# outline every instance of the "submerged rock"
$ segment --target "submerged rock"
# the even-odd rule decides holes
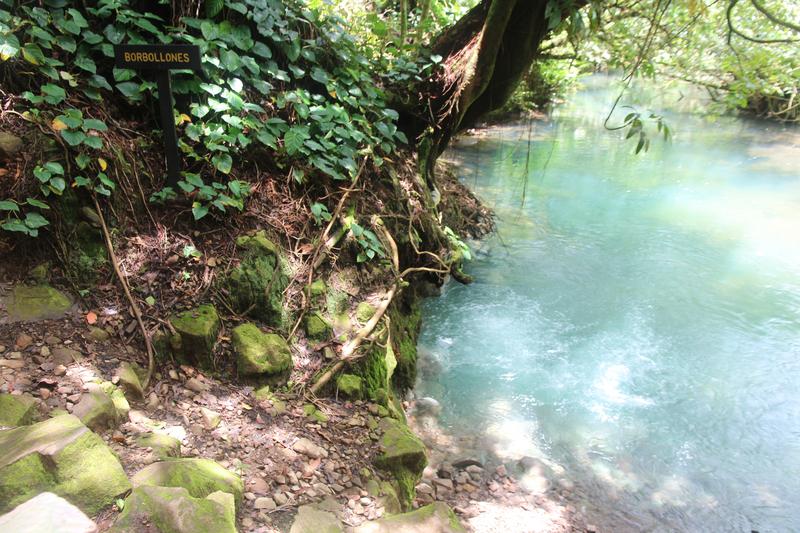
[[[398,497],[402,506],[407,509],[413,501],[415,493],[415,487],[420,481],[427,462],[426,448],[422,442],[403,422],[390,418],[383,418],[380,423],[380,427],[383,431],[383,435],[380,440],[381,453],[374,460],[376,467],[391,473],[397,482],[400,490]]]
[[[99,436],[89,430],[77,417],[70,415],[61,415],[39,423],[14,429],[0,431],[0,512],[4,512],[43,491],[50,491],[65,498],[89,515],[93,515],[104,507],[113,503],[118,495],[130,489],[130,484],[117,458]]]
[[[298,511],[290,530],[290,533],[343,533],[343,529],[338,519],[334,513],[320,509],[313,505],[305,505],[298,508]]]
[[[354,529],[354,533],[462,533],[466,531],[448,505],[442,502],[437,502],[407,513],[389,516],[371,522],[367,522]]]
[[[173,343],[173,349],[181,360],[185,362],[195,362],[207,368],[212,366],[212,356],[220,326],[220,321],[215,307],[209,304],[205,304],[196,308],[172,316],[170,320],[177,333]]]
[[[187,490],[192,497],[203,498],[214,492],[220,491],[233,494],[237,508],[241,505],[244,489],[241,478],[212,460],[199,458],[180,459],[168,460],[152,464],[146,467],[133,476],[132,481],[134,487],[150,486],[171,487],[181,487]]]
[[[72,307],[72,302],[69,297],[52,287],[45,285],[28,286],[24,285],[17,285],[12,290],[6,302],[9,322],[24,322],[60,318]]]
[[[36,411],[36,399],[29,395],[22,395],[0,394],[0,427],[13,427],[27,425],[33,422]]]
[[[39,532],[78,533],[95,533],[98,529],[96,524],[79,509],[64,499],[50,492],[44,492],[32,498],[18,506],[7,514],[0,516],[0,531],[12,533],[35,533]]]
[[[337,379],[336,384],[338,392],[351,399],[362,399],[363,395],[363,390],[362,379],[358,376],[351,374],[342,374]]]
[[[223,492],[214,492],[205,497],[193,497],[185,488],[173,487],[142,486],[134,489],[130,496],[126,499],[123,511],[108,533],[236,533],[234,497],[230,494]]]
[[[251,323],[247,323],[238,326],[233,330],[232,339],[237,358],[237,367],[240,374],[249,376],[265,374],[270,375],[280,374],[291,369],[292,365],[292,358],[289,346],[283,338],[276,334],[263,333],[257,326]]]

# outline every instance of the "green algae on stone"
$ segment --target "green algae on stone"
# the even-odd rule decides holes
[[[237,367],[240,375],[259,375],[263,374],[274,375],[289,371],[292,367],[292,359],[290,347],[283,338],[276,334],[263,333],[257,326],[251,323],[245,323],[234,328],[232,336],[233,345],[237,356]]]
[[[415,487],[420,480],[427,461],[426,448],[420,439],[401,421],[391,418],[383,418],[380,423],[383,434],[379,442],[381,453],[375,458],[374,462],[377,467],[392,474],[398,484],[400,490],[398,496],[403,507],[408,508],[414,500]]]
[[[341,374],[337,379],[336,384],[338,392],[351,399],[362,399],[363,395],[363,391],[362,380],[359,376],[351,374]]]
[[[10,322],[31,321],[60,318],[71,308],[72,302],[69,297],[52,287],[45,285],[28,286],[24,285],[16,285],[12,290],[6,302],[7,309]]]
[[[193,497],[186,489],[179,487],[142,486],[135,488],[125,502],[124,509],[108,533],[139,533],[143,532],[172,533],[236,533],[234,502],[231,497],[215,492],[205,497]]]
[[[360,302],[356,309],[355,315],[357,320],[362,323],[366,323],[374,316],[376,312],[376,308],[371,304],[367,302]]]
[[[273,326],[282,327],[286,321],[285,312],[283,305],[283,294],[288,284],[288,269],[278,247],[266,237],[266,233],[262,230],[251,236],[241,236],[237,238],[237,245],[242,251],[240,262],[222,283],[229,295],[232,306],[237,312],[244,313]]]
[[[14,395],[2,393],[0,396],[0,427],[13,427],[27,425],[33,423],[36,412],[36,399],[29,395]]]
[[[220,327],[220,321],[215,306],[208,304],[204,304],[194,309],[173,315],[169,320],[177,333],[176,339],[172,344],[173,349],[181,360],[185,362],[195,362],[207,368],[213,367],[213,353]]]
[[[40,492],[49,491],[63,497],[91,516],[113,503],[118,495],[130,489],[130,484],[117,458],[99,436],[92,432],[73,415],[62,415],[33,425],[0,431],[0,515]]]
[[[325,318],[318,312],[307,314],[305,322],[305,329],[308,338],[315,341],[323,341],[328,339],[332,332],[331,326]]]
[[[216,491],[221,491],[233,494],[237,507],[241,506],[244,488],[241,478],[212,460],[199,458],[182,458],[154,463],[146,467],[133,476],[132,481],[134,487],[147,486],[184,487],[192,497],[203,498]]]
[[[462,533],[466,531],[450,507],[442,502],[436,502],[410,512],[382,517],[376,521],[366,522],[352,531],[355,533]]]
[[[143,448],[151,448],[154,456],[161,460],[169,458],[176,458],[181,456],[181,442],[176,438],[165,434],[154,432],[139,435],[135,441],[137,445]]]
[[[303,411],[305,416],[313,419],[320,423],[326,423],[329,419],[327,415],[318,409],[314,404],[308,403],[303,406]]]

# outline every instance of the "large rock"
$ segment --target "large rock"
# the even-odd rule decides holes
[[[0,427],[13,427],[25,425],[32,423],[36,412],[36,401],[32,396],[26,395],[22,395],[0,394]]]
[[[177,333],[173,343],[173,348],[179,358],[185,362],[196,363],[206,367],[212,367],[212,353],[220,327],[220,320],[214,305],[206,304],[193,309],[172,316],[170,320]]]
[[[65,314],[72,306],[70,298],[52,287],[45,285],[28,286],[24,285],[17,285],[12,290],[6,301],[9,322],[15,322],[34,321],[59,318]]]
[[[287,268],[281,256],[279,248],[266,237],[266,233],[262,230],[250,236],[240,236],[236,242],[241,252],[241,262],[230,273],[224,282],[234,309],[238,312],[246,314],[273,326],[283,326],[285,322],[283,303],[283,294],[288,284]]]
[[[243,482],[240,477],[231,472],[212,460],[199,458],[185,458],[164,461],[151,464],[143,469],[133,476],[132,481],[134,487],[148,486],[177,487],[185,488],[192,497],[203,498],[214,492],[220,491],[229,493],[234,496],[237,508],[241,505],[244,489]]]
[[[464,533],[465,530],[447,504],[441,502],[437,502],[407,513],[388,516],[375,521],[365,523],[354,529],[354,533]]]
[[[343,533],[343,529],[335,514],[318,508],[312,505],[306,505],[299,507],[289,533]]]
[[[14,429],[0,431],[0,512],[4,512],[43,491],[50,491],[65,498],[89,515],[93,515],[104,507],[113,503],[118,495],[130,489],[130,484],[117,458],[99,436],[90,431],[77,417],[70,415],[61,415],[39,423]]]
[[[123,511],[108,533],[236,533],[234,500],[231,494],[216,492],[202,498],[192,497],[185,488],[173,487],[142,486],[136,488],[126,500]]]
[[[381,453],[375,458],[374,462],[377,467],[391,473],[397,482],[400,490],[398,495],[401,504],[405,509],[409,508],[414,499],[415,487],[421,479],[423,471],[427,463],[426,449],[423,443],[403,422],[390,418],[383,418],[380,423],[380,429],[384,432],[379,442]]]
[[[261,332],[257,326],[251,323],[245,323],[234,328],[232,335],[233,346],[237,356],[237,365],[240,375],[259,375],[263,374],[272,375],[284,373],[292,368],[292,358],[289,346],[283,338],[276,334],[268,334]]]
[[[95,533],[98,529],[96,524],[79,509],[64,499],[50,492],[44,492],[23,503],[7,514],[0,516],[0,531],[12,533],[43,533],[47,532],[70,533]]]

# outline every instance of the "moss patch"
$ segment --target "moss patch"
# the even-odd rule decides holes
[[[328,339],[332,332],[331,326],[325,318],[317,311],[306,316],[305,323],[306,334],[309,339],[316,341],[323,341]]]
[[[36,411],[36,401],[32,396],[26,395],[22,395],[0,394],[0,426],[13,427],[26,425],[33,422]]]
[[[133,487],[148,486],[175,487],[184,487],[192,497],[203,498],[216,491],[221,491],[233,494],[238,508],[241,504],[244,490],[243,482],[240,477],[234,474],[215,462],[207,459],[191,458],[169,460],[151,464],[136,474],[132,479]]]
[[[264,334],[255,324],[247,323],[234,328],[232,338],[234,349],[237,355],[237,366],[240,374],[249,376],[263,374],[274,375],[289,371],[292,366],[292,358],[290,348],[284,339],[276,334]]]
[[[283,327],[287,321],[283,306],[283,293],[288,284],[288,270],[277,246],[268,239],[263,230],[251,236],[242,236],[237,239],[237,245],[242,251],[242,258],[240,264],[232,270],[227,279],[223,283],[229,294],[232,306],[236,311],[258,319],[274,327]]]
[[[361,399],[363,396],[363,390],[362,379],[358,376],[351,374],[341,374],[337,379],[336,383],[338,392],[347,397],[353,399]]]
[[[178,335],[172,342],[172,347],[179,359],[187,363],[195,363],[210,369],[213,365],[213,351],[220,328],[220,321],[215,306],[206,304],[193,309],[172,316],[170,320]]]
[[[10,430],[0,431],[0,515],[40,492],[49,491],[63,497],[91,516],[112,503],[118,495],[130,489],[130,484],[118,460],[101,438],[86,428],[76,416],[63,415],[32,425]]]
[[[126,500],[124,509],[109,533],[137,533],[154,530],[160,533],[236,533],[235,520],[235,513],[231,499],[217,493],[201,498],[192,497],[185,488],[144,486],[136,488]]]
[[[395,350],[397,366],[393,378],[394,385],[400,390],[405,390],[413,388],[416,378],[417,343],[421,325],[421,310],[414,295],[403,295],[397,304],[391,306],[388,312],[390,318],[391,336]]]
[[[422,442],[403,422],[390,418],[383,418],[379,424],[383,432],[380,442],[381,454],[377,456],[374,462],[377,467],[391,473],[397,482],[399,490],[398,497],[403,508],[409,508],[415,496],[415,487],[420,480],[424,469],[427,464],[426,448]]]
[[[373,317],[376,312],[376,308],[371,304],[367,302],[360,302],[357,307],[355,315],[357,320],[362,323],[366,323]]]

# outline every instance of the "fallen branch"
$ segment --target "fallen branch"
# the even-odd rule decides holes
[[[95,207],[103,234],[107,250],[114,270],[122,286],[144,338],[145,343],[148,356],[148,367],[147,372],[142,384],[142,388],[146,389],[154,371],[155,361],[153,348],[148,334],[142,318],[141,312],[135,300],[131,294],[126,278],[121,271],[118,261],[116,257],[108,228],[96,197],[93,197]]]

